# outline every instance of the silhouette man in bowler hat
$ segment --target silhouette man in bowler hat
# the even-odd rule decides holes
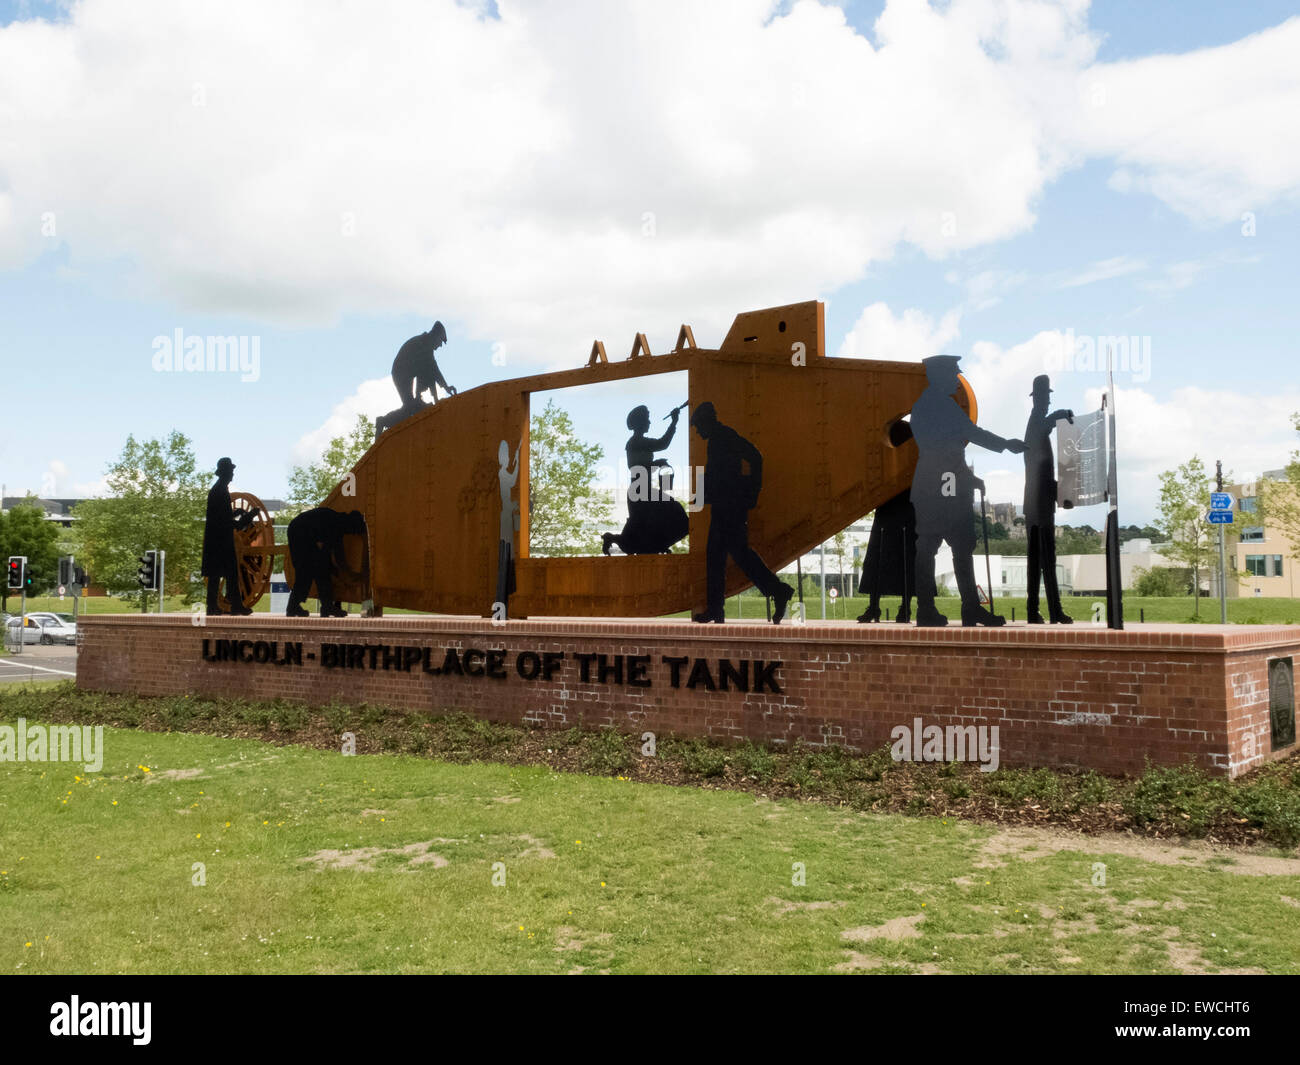
[[[912,408],[910,424],[919,452],[910,494],[916,517],[917,626],[943,626],[949,622],[936,608],[935,558],[940,544],[946,541],[951,548],[956,579],[961,598],[961,617],[963,626],[983,625],[994,627],[1005,624],[1005,619],[982,607],[974,574],[973,556],[976,540],[973,521],[974,493],[978,482],[965,460],[965,448],[968,442],[998,452],[1024,453],[1025,445],[1019,440],[1005,439],[975,425],[954,398],[961,388],[957,356],[939,355],[922,360],[929,384]]]
[[[778,579],[748,543],[748,512],[756,505],[762,482],[762,455],[753,444],[733,429],[719,422],[712,402],[702,402],[692,415],[691,424],[708,445],[704,476],[704,502],[710,506],[710,522],[706,550],[707,605],[705,612],[693,616],[694,622],[725,622],[724,598],[726,561],[729,555],[764,595],[775,599],[773,622],[780,624],[794,590]]]
[[[224,581],[226,598],[230,607],[229,614],[247,615],[253,612],[244,606],[238,573],[238,562],[234,537],[236,531],[246,529],[253,519],[252,511],[236,515],[232,506],[229,488],[236,466],[229,457],[222,457],[217,464],[216,481],[210,490],[207,500],[200,574],[207,578],[206,611],[209,615],[224,615],[218,604],[220,583]]]
[[[1028,539],[1028,568],[1027,613],[1030,624],[1044,624],[1044,619],[1039,611],[1039,591],[1040,575],[1045,589],[1050,621],[1054,624],[1071,624],[1073,619],[1062,610],[1056,572],[1055,533],[1055,514],[1058,492],[1050,434],[1059,420],[1064,419],[1073,424],[1073,410],[1061,409],[1048,413],[1052,391],[1048,374],[1034,377],[1031,395],[1033,402],[1025,433],[1025,469],[1024,514]]]
[[[295,578],[286,610],[286,617],[307,617],[309,612],[301,605],[309,595],[313,582],[317,590],[321,617],[347,617],[346,613],[333,598],[332,579],[336,565],[340,572],[360,576],[348,568],[343,539],[345,535],[365,535],[367,530],[363,514],[356,510],[344,513],[325,507],[318,507],[303,512],[290,521],[288,528],[288,542]]]

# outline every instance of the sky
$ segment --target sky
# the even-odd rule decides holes
[[[912,361],[937,353],[960,355],[986,427],[1009,438],[1023,434],[1033,376],[1051,373],[1057,407],[1096,409],[1105,378],[1089,355],[1107,337],[1127,337],[1116,372],[1121,522],[1145,524],[1157,516],[1159,474],[1197,455],[1242,477],[1284,465],[1300,441],[1290,421],[1300,404],[1292,341],[1300,332],[1300,5],[1279,3],[1107,2],[660,0],[652,2],[178,3],[173,0],[87,0],[74,4],[0,0],[0,385],[8,430],[0,439],[0,479],[6,495],[86,496],[103,490],[103,474],[126,440],[184,431],[205,466],[232,455],[239,489],[282,498],[291,466],[311,460],[357,417],[397,406],[388,369],[401,342],[441,319],[450,337],[438,360],[455,387],[584,364],[594,337],[621,359],[640,330],[663,352],[686,321],[702,347],[717,346],[736,312],[811,299],[825,300],[829,354]],[[239,372],[168,371],[163,356],[180,337],[242,337],[246,362]],[[624,397],[573,395],[568,405],[581,434],[604,444],[613,470],[626,437]],[[969,448],[993,501],[1020,501],[1022,461]],[[675,401],[669,382],[645,397],[657,425]],[[1102,524],[1099,507],[1070,520]]]

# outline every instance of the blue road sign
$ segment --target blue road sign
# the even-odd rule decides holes
[[[1232,510],[1211,510],[1206,516],[1209,523],[1214,524],[1232,524],[1234,521],[1234,516]]]
[[[1228,493],[1220,492],[1213,492],[1210,498],[1210,509],[1213,511],[1228,511],[1232,510],[1234,501],[1232,496]]]

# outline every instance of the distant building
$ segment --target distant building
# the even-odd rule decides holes
[[[1225,490],[1234,496],[1236,504],[1234,517],[1239,539],[1228,559],[1229,574],[1226,583],[1226,597],[1294,597],[1298,594],[1291,546],[1285,534],[1258,515],[1259,482],[1263,480],[1279,483],[1286,482],[1285,470],[1272,470],[1264,473],[1258,480],[1225,486]],[[1217,556],[1210,573],[1210,594],[1217,596]]]

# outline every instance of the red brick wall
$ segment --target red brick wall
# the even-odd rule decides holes
[[[1300,653],[1300,626],[1140,626],[1121,632],[1077,625],[1069,629],[1019,626],[990,630],[840,623],[695,625],[676,621],[536,620],[505,622],[451,618],[297,619],[263,616],[210,619],[196,626],[189,615],[84,617],[79,627],[78,685],[87,689],[148,694],[202,693],[291,699],[320,704],[336,699],[422,710],[462,709],[492,720],[562,727],[611,725],[626,731],[776,742],[803,741],[871,749],[887,744],[896,725],[998,725],[1002,765],[1090,766],[1105,772],[1141,772],[1145,762],[1176,765],[1191,757],[1204,767],[1234,775],[1271,757],[1266,660]],[[444,649],[504,649],[504,677],[443,675],[381,668],[331,669],[322,666],[322,644],[332,642],[432,649],[431,664],[440,666]],[[708,660],[717,683],[717,660],[782,662],[775,675],[781,691],[745,692],[687,688],[689,664],[673,689],[664,655]],[[203,661],[202,640],[263,640],[302,643],[302,665]],[[579,681],[578,653],[651,656],[646,672],[650,686],[621,684]],[[516,657],[526,651],[566,655],[553,681],[522,679],[515,670]]]

